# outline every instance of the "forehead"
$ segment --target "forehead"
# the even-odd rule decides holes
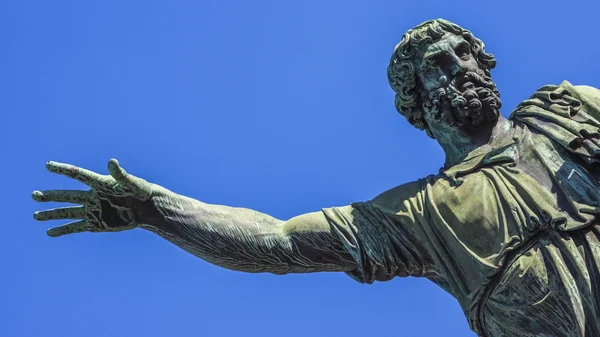
[[[441,51],[446,51],[450,49],[453,49],[460,44],[467,41],[461,36],[450,33],[445,33],[438,41],[425,45],[422,51],[422,55],[425,57],[429,55],[435,54]]]

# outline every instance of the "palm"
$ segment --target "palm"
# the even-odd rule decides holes
[[[40,221],[63,219],[76,219],[78,220],[58,227],[50,228],[47,235],[55,237],[67,234],[82,232],[100,232],[119,231],[136,228],[137,224],[135,211],[136,207],[148,200],[152,195],[152,185],[146,181],[128,174],[119,165],[115,159],[111,159],[108,165],[109,175],[102,175],[71,165],[52,162],[47,163],[47,169],[51,172],[67,176],[88,185],[91,189],[87,191],[67,190],[34,191],[32,195],[33,199],[39,202],[66,202],[80,205],[69,207],[59,208],[36,212],[34,218]]]

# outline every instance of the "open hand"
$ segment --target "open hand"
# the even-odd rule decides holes
[[[37,202],[65,202],[81,205],[34,212],[34,218],[40,221],[70,219],[77,219],[77,221],[49,229],[46,233],[52,237],[81,232],[111,232],[127,230],[137,227],[141,206],[152,197],[153,189],[153,184],[129,174],[121,167],[116,159],[111,159],[108,164],[109,175],[101,175],[82,168],[67,164],[53,162],[49,162],[45,165],[49,171],[75,179],[89,186],[91,190],[86,191],[74,190],[58,190],[34,191],[31,197]]]

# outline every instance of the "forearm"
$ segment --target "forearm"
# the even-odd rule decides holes
[[[249,272],[269,272],[277,274],[330,271],[347,271],[355,268],[355,262],[336,236],[331,233],[326,222],[321,225],[309,224],[302,220],[282,221],[265,214],[248,209],[208,204],[166,191],[155,196],[140,217],[142,223],[141,227],[157,234],[192,254],[206,261],[228,269]]]

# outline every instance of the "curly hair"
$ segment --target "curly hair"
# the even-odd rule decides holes
[[[495,67],[496,61],[493,55],[484,51],[484,43],[469,31],[449,21],[443,19],[427,20],[406,32],[395,48],[387,69],[389,84],[396,93],[395,98],[395,106],[398,112],[404,116],[410,124],[421,130],[425,130],[429,137],[435,138],[426,123],[422,106],[422,101],[417,82],[417,67],[414,58],[425,45],[438,41],[447,32],[463,37],[471,46],[471,52],[479,66],[487,76],[491,76],[489,71]]]

